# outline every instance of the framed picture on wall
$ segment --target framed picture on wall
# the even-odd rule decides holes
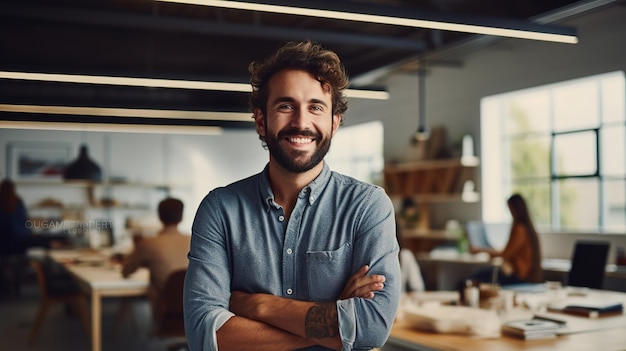
[[[68,164],[70,155],[70,145],[62,142],[9,142],[7,145],[7,166],[6,168],[8,177],[15,181],[59,181],[63,179],[63,173],[66,165]]]

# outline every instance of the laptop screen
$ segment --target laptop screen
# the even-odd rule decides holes
[[[511,224],[509,223],[486,223],[479,220],[467,222],[466,228],[469,242],[472,247],[476,248],[493,249],[500,250],[505,247],[509,237]]]

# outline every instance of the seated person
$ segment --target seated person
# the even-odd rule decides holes
[[[158,211],[163,227],[154,237],[137,240],[133,251],[122,260],[122,276],[127,277],[141,267],[147,267],[150,272],[150,285],[148,295],[153,307],[157,300],[158,294],[169,275],[179,269],[187,268],[188,263],[187,256],[190,246],[190,235],[186,235],[179,232],[178,225],[182,221],[183,204],[179,199],[167,198],[159,203]]]
[[[407,248],[404,238],[402,236],[402,229],[398,220],[396,222],[396,237],[400,246],[399,256],[401,277],[401,293],[409,293],[424,291],[425,287],[421,271],[416,259],[415,254],[411,249]]]
[[[41,236],[34,235],[31,229],[33,225],[29,223],[29,219],[26,207],[23,201],[16,192],[15,183],[8,179],[4,179],[0,184],[0,240],[2,243],[0,246],[0,255],[24,255],[29,248],[36,247],[50,248],[56,244],[62,244],[59,239],[51,239]]]
[[[470,248],[471,253],[487,252],[492,258],[497,257],[502,258],[502,263],[497,272],[496,281],[493,281],[494,275],[494,268],[482,269],[470,278],[479,282],[491,283],[491,282],[503,285],[522,283],[534,283],[543,282],[543,271],[541,265],[541,253],[538,236],[533,225],[526,203],[522,196],[518,194],[514,194],[508,199],[507,203],[512,216],[513,220],[508,241],[505,247],[502,251],[490,249],[484,249]]]

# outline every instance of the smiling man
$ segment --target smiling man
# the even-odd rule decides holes
[[[269,161],[263,172],[224,187],[212,190],[201,203],[194,220],[188,271],[184,291],[186,336],[191,350],[367,350],[382,346],[387,339],[394,320],[399,298],[399,265],[393,205],[383,189],[331,171],[323,160],[341,123],[348,104],[342,91],[348,86],[348,78],[337,55],[316,43],[288,43],[263,62],[250,64],[252,92],[250,104],[259,137],[269,152]]]

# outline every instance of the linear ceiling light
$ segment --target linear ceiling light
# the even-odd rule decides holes
[[[63,106],[37,105],[26,105],[0,104],[0,112],[34,113],[43,114],[69,115],[92,116],[123,117],[155,118],[170,119],[189,119],[200,120],[249,122],[253,122],[250,113],[228,112],[191,111],[183,110],[167,110],[145,109],[117,108],[89,107]]]
[[[222,127],[210,126],[185,126],[133,124],[94,123],[55,122],[40,122],[18,121],[0,121],[0,128],[11,129],[46,130],[53,130],[91,132],[112,132],[135,133],[168,134],[201,135],[220,135],[223,131]]]
[[[229,0],[158,0],[156,1],[179,3],[264,12],[298,15],[323,18],[364,22],[433,29],[517,38],[568,43],[577,43],[578,40],[574,29],[568,28],[551,26],[549,31],[546,26],[542,26],[545,30],[540,30],[535,24],[535,29],[525,28],[514,28],[512,22],[501,26],[477,23],[456,23],[452,20],[446,21],[440,19],[422,18],[411,18],[352,12],[348,11],[322,9],[281,5],[266,3],[257,3]]]
[[[104,76],[62,74],[40,73],[22,72],[0,71],[0,78],[5,79],[28,80],[73,83],[130,86],[164,88],[187,89],[221,91],[242,92],[251,93],[251,88],[250,84],[244,83],[237,83],[215,82],[163,79],[126,77]],[[385,91],[354,89],[345,89],[346,97],[355,98],[385,100],[389,99],[389,93]]]

